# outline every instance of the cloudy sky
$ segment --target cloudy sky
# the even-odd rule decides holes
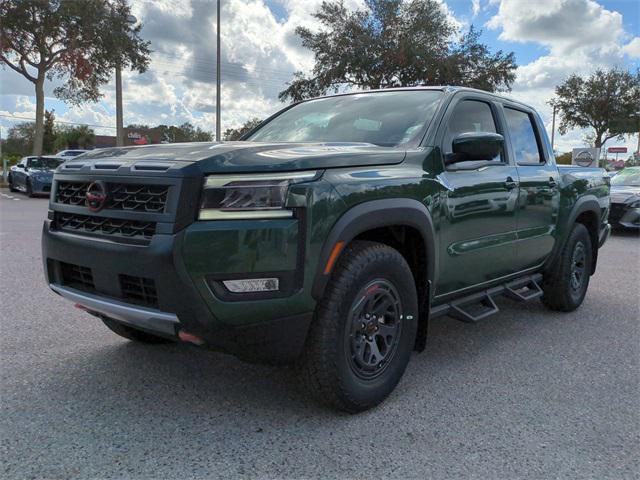
[[[551,113],[545,102],[552,97],[554,87],[571,73],[587,74],[596,68],[616,66],[634,71],[640,66],[640,2],[636,0],[442,0],[443,6],[460,27],[466,29],[470,24],[483,29],[482,40],[496,50],[515,51],[518,67],[517,78],[509,95],[536,106],[551,130]],[[209,131],[215,131],[215,2],[211,0],[131,0],[134,14],[143,24],[142,36],[150,41],[153,52],[150,69],[143,75],[127,72],[123,76],[124,85],[125,123],[178,124],[188,121]],[[322,0],[222,0],[222,129],[238,126],[251,117],[264,117],[283,107],[276,97],[296,70],[309,70],[313,65],[313,57],[301,46],[293,31],[298,24],[314,28],[315,22],[311,16]],[[115,134],[114,92],[113,83],[103,87],[103,101],[78,107],[68,106],[53,97],[54,84],[49,82],[46,87],[46,109],[55,109],[57,120],[90,124],[100,134]],[[33,119],[35,110],[34,85],[7,68],[0,70],[0,122],[3,132],[20,118]],[[557,138],[556,148],[563,151],[583,144],[584,132],[574,131]],[[607,146],[626,145],[633,151],[638,137],[633,135],[622,142],[610,142]],[[347,5],[358,6],[363,0],[344,0]]]

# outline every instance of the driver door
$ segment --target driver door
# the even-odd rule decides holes
[[[518,175],[516,167],[510,162],[507,149],[503,147],[502,153],[492,160],[460,162],[446,167],[438,177],[444,188],[441,206],[440,250],[439,275],[435,295],[439,296],[449,294],[483,284],[515,272],[516,248],[516,221],[515,212],[518,196]],[[451,102],[444,117],[441,148],[444,160],[452,151],[453,138],[463,133],[474,132],[489,132],[503,134],[504,130],[500,122],[496,106],[488,99],[481,97],[465,96]]]

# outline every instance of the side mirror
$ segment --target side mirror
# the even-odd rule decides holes
[[[468,161],[492,160],[499,155],[503,147],[504,139],[502,135],[496,133],[486,132],[467,132],[459,135],[453,139],[452,146],[453,153],[445,160],[446,165]]]
[[[20,169],[24,169],[26,167],[22,166],[24,165],[18,164],[17,163],[16,168]]]

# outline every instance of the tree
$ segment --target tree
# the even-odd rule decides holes
[[[8,130],[6,139],[3,139],[2,148],[3,154],[24,156],[28,155],[32,148],[33,140],[35,132],[35,123],[31,122],[24,122],[15,125]]]
[[[55,149],[57,151],[67,149],[87,149],[93,147],[95,143],[95,131],[86,125],[81,125],[79,126],[64,126],[56,130]]]
[[[314,52],[315,62],[311,77],[296,71],[292,83],[278,96],[282,101],[291,100],[296,101],[325,94],[328,90],[337,91],[345,87],[368,89],[422,85],[459,85],[479,88],[490,91],[509,90],[515,78],[515,58],[513,53],[491,53],[486,45],[479,43],[480,32],[472,28],[455,42],[450,41],[457,33],[438,0],[365,0],[365,9],[350,11],[344,5],[342,0],[324,1],[314,16],[323,27],[316,33],[305,27],[298,27],[296,31],[304,46]]]
[[[561,121],[559,127],[559,132],[564,135],[569,129],[578,128],[591,128],[592,132],[587,136],[596,148],[600,148],[609,140],[613,138],[621,138],[625,134],[635,132],[636,124],[633,115],[638,111],[640,103],[640,70],[634,74],[616,69],[606,71],[598,69],[586,79],[573,74],[555,89],[556,97],[554,101],[561,115]]]
[[[140,38],[141,25],[133,26],[128,23],[130,9],[125,0],[85,0],[81,1],[65,0],[54,1],[44,0],[1,0],[0,5],[0,38],[0,62],[23,76],[34,84],[36,99],[36,116],[33,154],[42,154],[44,131],[44,81],[56,78],[64,79],[64,83],[53,92],[57,97],[73,104],[97,100],[101,96],[99,87],[108,81],[116,64],[144,73],[148,65],[149,43]]]
[[[572,163],[572,152],[565,152],[555,157],[556,161],[557,164],[564,165],[571,165]]]
[[[257,127],[263,121],[258,118],[254,118],[247,120],[241,127],[237,128],[229,128],[224,131],[223,135],[223,139],[229,141],[239,140],[242,136]]]
[[[43,144],[42,151],[45,153],[53,153],[54,148],[54,144],[56,140],[55,115],[53,110],[49,111],[45,109],[44,129],[43,140]]]
[[[161,129],[161,136],[165,142],[171,143],[188,142],[203,142],[212,141],[213,137],[212,133],[203,130],[199,127],[194,127],[191,123],[187,122],[179,126],[171,126],[161,125],[156,128]]]

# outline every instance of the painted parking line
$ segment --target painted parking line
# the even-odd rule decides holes
[[[10,199],[14,200],[18,200],[19,201],[20,199],[8,194],[2,193],[0,193],[0,196]]]

